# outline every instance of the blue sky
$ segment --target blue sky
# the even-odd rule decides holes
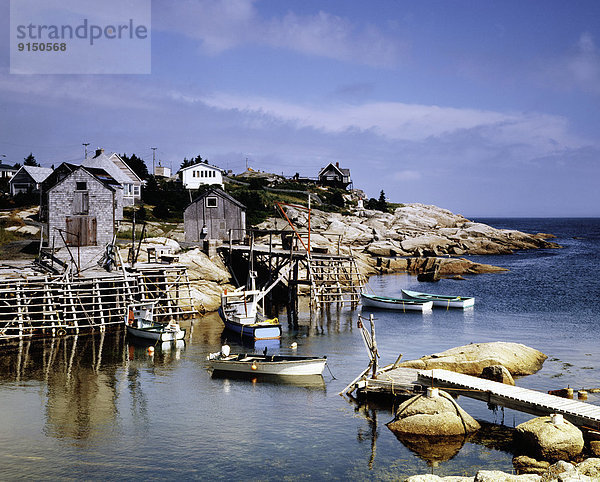
[[[253,169],[294,175],[316,176],[320,168],[333,160],[350,169],[354,185],[375,198],[383,188],[389,201],[434,204],[468,216],[600,216],[600,1],[386,1],[152,0],[152,74],[148,75],[18,75],[9,73],[9,35],[2,34],[0,54],[0,155],[5,162],[21,162],[31,151],[44,166],[82,158],[84,141],[110,151],[135,153],[152,165],[152,146],[163,164],[177,169],[183,158],[201,155],[214,164],[241,173],[247,161]],[[3,32],[9,31],[9,2],[1,1],[0,22]]]

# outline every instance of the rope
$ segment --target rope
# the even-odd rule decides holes
[[[336,380],[337,379],[333,374],[331,371],[330,367],[329,369],[329,365],[330,364],[326,363],[326,367],[327,367],[329,372],[332,377],[332,379]]]

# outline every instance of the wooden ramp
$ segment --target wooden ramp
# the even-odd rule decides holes
[[[569,421],[577,426],[600,430],[600,406],[574,400],[567,399],[534,390],[513,386],[441,369],[434,369],[425,371],[418,371],[418,382],[424,386],[432,386],[444,389],[450,389],[454,393],[538,416],[544,416],[553,413],[561,414]]]

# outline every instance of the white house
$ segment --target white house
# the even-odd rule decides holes
[[[223,171],[219,168],[203,162],[180,169],[179,174],[179,178],[187,190],[188,189],[197,189],[202,185],[218,185],[223,189]]]
[[[0,162],[0,178],[7,178],[9,179],[15,175],[18,170],[18,168],[16,168],[10,165],[4,164]]]

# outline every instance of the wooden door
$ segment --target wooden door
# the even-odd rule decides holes
[[[66,216],[66,241],[68,246],[95,246],[96,244],[97,224],[96,217],[92,216]]]

